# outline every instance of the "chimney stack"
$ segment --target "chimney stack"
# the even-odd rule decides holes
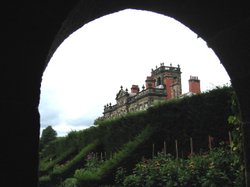
[[[138,94],[139,92],[139,86],[137,85],[132,85],[131,89],[131,93],[134,93]]]
[[[146,81],[146,89],[151,88],[155,88],[155,81],[152,76],[147,76],[145,83]]]
[[[199,81],[198,76],[190,76],[189,83],[189,92],[197,94],[201,92],[200,87],[200,79]]]

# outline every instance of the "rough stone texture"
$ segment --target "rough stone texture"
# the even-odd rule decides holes
[[[246,170],[248,185],[250,180],[250,145],[247,140],[250,136],[250,86],[249,82],[250,78],[250,18],[250,5],[243,1],[209,0],[200,1],[196,0],[125,0],[111,0],[107,1],[99,0],[72,0],[68,1],[64,0],[22,1],[6,1],[1,7],[5,10],[1,12],[2,21],[1,23],[2,39],[1,44],[3,49],[1,57],[0,80],[1,90],[0,94],[1,124],[1,182],[0,186],[37,186],[38,148],[39,120],[38,107],[40,92],[41,77],[46,65],[54,51],[66,37],[86,23],[104,15],[128,8],[132,8],[155,11],[174,18],[178,20],[202,37],[215,52],[231,77],[233,86],[237,93],[244,122],[245,150]]]

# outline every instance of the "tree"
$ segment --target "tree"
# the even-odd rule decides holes
[[[40,140],[40,150],[44,148],[44,146],[48,144],[50,142],[56,139],[57,135],[57,132],[51,127],[53,126],[49,126],[45,128],[42,132],[42,134]]]

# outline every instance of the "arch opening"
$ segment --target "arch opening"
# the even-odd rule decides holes
[[[174,18],[187,26],[207,42],[209,46],[214,50],[229,74],[240,104],[242,120],[244,148],[246,182],[246,186],[249,186],[250,176],[250,144],[248,140],[250,136],[250,84],[248,84],[250,77],[250,58],[249,54],[250,46],[250,37],[249,6],[246,2],[236,1],[232,2],[218,1],[174,1],[134,0],[118,1],[114,0],[106,1],[80,0],[75,0],[71,1],[54,1],[49,3],[45,1],[40,3],[33,2],[19,3],[8,2],[5,7],[9,10],[10,14],[4,17],[6,23],[4,35],[4,58],[1,76],[3,90],[1,94],[2,121],[6,121],[3,126],[7,133],[3,133],[3,150],[8,150],[3,152],[3,178],[2,183],[8,181],[10,186],[18,186],[20,183],[26,186],[37,186],[38,148],[40,121],[38,107],[42,74],[44,68],[54,52],[63,41],[72,33],[85,24],[100,17],[128,8],[153,11]],[[16,156],[17,151],[20,155]]]
[[[201,90],[205,91],[222,85],[229,84],[230,80],[225,70],[212,50],[207,47],[205,42],[189,29],[176,20],[157,13],[147,11],[127,9],[122,11],[102,17],[84,26],[70,35],[54,54],[44,74],[42,85],[41,100],[39,108],[41,115],[41,132],[47,125],[58,125],[54,128],[62,132],[64,127],[68,132],[79,129],[88,127],[93,124],[94,120],[102,115],[103,105],[110,102],[115,103],[116,88],[118,88],[122,85],[128,88],[133,84],[138,84],[141,90],[147,76],[151,74],[150,70],[162,65],[181,67],[182,73],[182,89],[178,88],[179,92],[186,93],[189,91],[188,84],[189,77],[194,75],[199,77],[201,81]],[[156,87],[164,84],[162,78],[158,77],[156,81]],[[103,97],[108,99],[106,101],[99,99]],[[81,117],[90,116],[91,118],[85,119]],[[173,95],[177,95],[174,91],[176,87],[173,90]]]
[[[241,99],[244,98],[248,101],[245,96],[240,90],[247,90],[243,88],[240,82],[240,80],[245,80],[244,77],[245,76],[238,78],[236,71],[231,70],[233,71],[227,71],[230,72],[230,76],[233,76],[234,78],[234,73],[236,73],[235,77],[237,77],[232,81],[235,88],[237,88],[236,91],[238,95]],[[227,59],[224,59],[227,55],[226,55],[228,51],[226,50],[220,54],[220,49],[216,52],[221,55],[219,55],[223,60],[224,65],[228,63],[227,69],[232,67],[234,66],[230,60],[227,63]],[[249,119],[248,114],[247,116],[248,107],[245,106],[243,100],[241,100],[240,103],[242,104],[243,108],[242,110],[244,114],[244,118],[245,120]],[[196,32],[204,36],[208,36],[206,35],[210,33],[213,36],[214,32],[212,31],[210,32],[209,29],[205,30],[201,31],[202,32]],[[197,26],[198,28],[199,23],[191,23]],[[167,12],[167,10],[162,10],[163,12]],[[190,21],[184,21],[183,22],[187,23]],[[155,8],[149,8],[151,10]],[[218,49],[218,46],[215,47],[216,48]],[[248,124],[248,122],[244,122],[247,124]],[[146,9],[148,9],[144,7],[145,6],[142,6]],[[212,43],[214,42],[210,42],[210,44]],[[249,147],[247,143],[246,146],[248,146]],[[234,55],[237,56],[238,54]],[[200,29],[202,27],[201,25]],[[214,46],[212,47],[213,48],[214,48]],[[215,32],[217,32],[216,30]],[[239,38],[241,38],[240,36]],[[224,56],[223,54],[224,52]],[[204,31],[204,34],[203,32]],[[223,55],[223,58],[222,57]]]

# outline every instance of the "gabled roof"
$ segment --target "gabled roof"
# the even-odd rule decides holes
[[[116,98],[116,100],[118,100],[123,97],[125,96],[129,96],[128,92],[127,92],[122,89],[117,93]]]

